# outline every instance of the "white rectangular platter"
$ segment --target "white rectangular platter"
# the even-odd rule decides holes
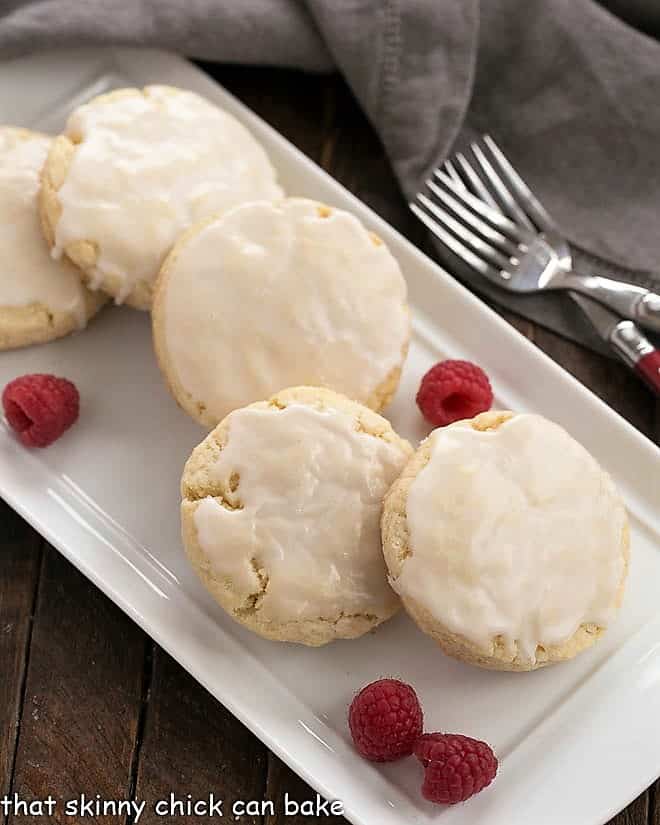
[[[179,538],[178,485],[183,462],[204,433],[177,408],[161,381],[152,352],[148,316],[125,308],[109,308],[82,334],[48,345],[0,355],[0,385],[25,372],[53,372],[76,381],[83,400],[81,420],[67,436],[45,451],[24,450],[0,422],[0,494],[285,761],[326,797],[343,800],[347,817],[358,825],[468,825],[600,825],[642,791],[660,772],[660,451],[257,117],[192,65],[173,55],[143,50],[107,49],[39,55],[0,65],[0,121],[57,131],[72,106],[93,94],[118,86],[161,82],[194,89],[237,115],[267,148],[287,191],[351,210],[390,244],[407,278],[414,317],[414,341],[398,394],[387,414],[401,433],[415,441],[427,434],[413,401],[420,376],[435,361],[448,356],[471,358],[486,368],[496,389],[498,406],[541,413],[561,423],[594,454],[615,477],[631,513],[634,557],[622,614],[600,644],[571,663],[528,674],[490,673],[448,659],[402,615],[357,642],[338,642],[317,650],[262,641],[231,622],[206,594],[185,562]],[[491,789],[462,806],[440,809],[421,800],[421,772],[414,759],[384,768],[361,761],[352,750],[346,723],[347,704],[358,687],[387,673],[413,682],[424,702],[427,727],[467,733],[491,742],[501,758],[500,774]]]

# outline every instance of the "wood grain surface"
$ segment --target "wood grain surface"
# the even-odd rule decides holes
[[[23,799],[39,799],[51,794],[60,801],[86,795],[155,801],[173,794],[179,800],[207,798],[211,792],[231,804],[235,800],[272,799],[275,812],[246,813],[239,821],[245,825],[300,825],[320,821],[304,814],[285,818],[282,813],[284,796],[301,801],[315,799],[315,794],[89,582],[51,548],[6,505],[0,503],[0,796],[18,792]],[[419,246],[426,248],[424,233],[407,210],[379,142],[345,86],[337,77],[321,77],[280,70],[205,66],[206,70]],[[660,406],[625,368],[496,307],[506,319],[650,438],[660,440]],[[611,821],[611,825],[660,825],[660,796],[657,783]],[[71,822],[134,823],[135,812],[87,819],[4,815],[0,812],[2,823]],[[148,825],[172,821],[203,823],[211,819],[201,814],[176,818],[159,818],[147,806],[139,821]],[[346,822],[340,817],[330,817],[336,825]],[[225,821],[235,821],[225,807]]]

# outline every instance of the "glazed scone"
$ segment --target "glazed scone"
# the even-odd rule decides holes
[[[182,479],[182,534],[187,556],[207,589],[232,618],[265,638],[319,646],[338,638],[357,638],[395,614],[400,602],[389,586],[381,546],[379,526],[383,495],[413,453],[410,445],[396,434],[386,420],[374,412],[331,391],[319,388],[299,387],[281,391],[269,399],[232,412],[194,450],[185,467]]]
[[[276,199],[282,196],[273,168],[261,145],[236,118],[194,93],[165,86],[148,86],[144,90],[124,89],[105,94],[76,109],[69,117],[64,134],[56,138],[44,169],[40,204],[44,232],[56,256],[67,255],[84,273],[90,288],[106,290],[118,303],[125,302],[143,310],[151,307],[153,283],[163,260],[180,233],[197,221],[251,199]]]
[[[560,427],[538,415],[490,412],[436,430],[425,440],[386,496],[382,520],[383,546],[391,583],[414,621],[450,655],[485,668],[524,671],[571,658],[594,643],[613,618],[622,599],[629,557],[629,533],[626,511],[613,482],[592,456]]]
[[[0,351],[52,340],[84,327],[104,302],[103,296],[90,293],[82,284],[79,272],[69,263],[53,261],[42,236],[37,207],[40,174],[51,144],[51,137],[17,127],[0,127]]]
[[[405,284],[399,266],[383,242],[365,228],[354,215],[306,199],[288,198],[278,203],[258,202],[245,204],[193,228],[179,240],[165,262],[157,283],[153,314],[154,343],[161,369],[177,402],[204,426],[214,426],[232,410],[263,398],[286,386],[309,385],[331,388],[378,411],[389,401],[396,389],[408,345],[410,323]]]

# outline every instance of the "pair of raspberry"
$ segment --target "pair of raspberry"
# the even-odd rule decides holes
[[[57,440],[79,417],[79,398],[77,388],[66,379],[44,374],[23,375],[8,384],[2,395],[2,403],[8,423],[27,447],[45,447]],[[490,408],[493,398],[492,390],[487,376],[478,366],[462,360],[447,360],[432,367],[423,378],[416,398],[418,406],[428,421],[437,426],[445,425],[457,420],[469,418]]]
[[[377,762],[394,761],[414,753],[425,769],[422,793],[425,799],[438,804],[453,804],[464,801],[489,785],[497,773],[498,762],[490,746],[483,742],[463,735],[440,733],[423,733],[423,711],[415,691],[411,686],[396,679],[382,679],[368,685],[353,699],[349,711],[349,727],[356,749],[366,759]]]

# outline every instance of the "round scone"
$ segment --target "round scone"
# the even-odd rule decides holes
[[[49,341],[83,327],[104,301],[104,297],[90,292],[83,286],[79,272],[70,263],[53,261],[42,236],[37,207],[40,173],[51,144],[51,137],[16,127],[0,127],[0,350]]]
[[[330,388],[379,411],[395,393],[408,344],[410,323],[405,284],[399,266],[383,242],[365,228],[354,215],[306,199],[288,198],[278,203],[256,202],[245,204],[192,228],[179,240],[167,258],[157,282],[153,313],[154,343],[161,369],[177,402],[203,425],[214,426],[232,410],[263,398],[287,386],[310,385]]]
[[[613,617],[622,599],[629,557],[629,535],[626,511],[612,480],[592,456],[562,428],[538,415],[490,412],[434,431],[419,448],[385,498],[382,522],[383,547],[391,583],[414,621],[451,656],[487,668],[522,672],[569,659],[596,642]]]
[[[265,152],[244,126],[232,116],[195,93],[164,86],[148,86],[144,90],[124,89],[105,94],[76,109],[69,117],[65,132],[54,141],[42,178],[41,211],[44,232],[56,256],[66,255],[82,269],[91,288],[104,290],[116,299],[142,309],[151,308],[153,283],[162,262],[178,235],[193,223],[242,202],[254,199],[275,199],[283,196]]]
[[[281,391],[268,400],[233,411],[194,450],[185,467],[182,479],[182,532],[185,549],[192,566],[215,599],[237,621],[265,638],[319,646],[336,639],[359,637],[393,615],[400,602],[388,584],[379,527],[383,496],[412,454],[411,446],[396,434],[386,420],[374,412],[331,391],[319,388],[299,387]]]

